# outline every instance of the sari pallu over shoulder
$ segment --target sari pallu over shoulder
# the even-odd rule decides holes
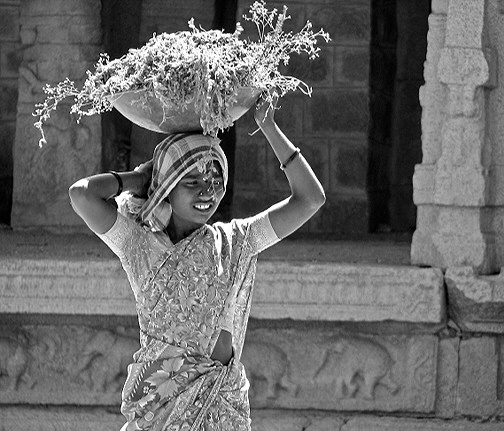
[[[142,430],[157,431],[235,430],[242,431],[250,431],[250,410],[248,398],[249,383],[245,375],[243,365],[235,358],[226,366],[209,358],[185,355],[141,363],[130,364],[128,368],[128,377],[123,390],[121,411],[128,421],[120,431]]]

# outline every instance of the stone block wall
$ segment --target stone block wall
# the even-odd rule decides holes
[[[17,229],[41,226],[57,229],[81,230],[86,229],[70,207],[66,189],[77,179],[114,166],[118,155],[109,144],[108,123],[97,117],[87,117],[78,125],[69,117],[67,104],[62,104],[45,128],[49,144],[39,151],[37,144],[40,137],[33,125],[33,106],[44,99],[42,88],[45,83],[55,84],[67,76],[78,84],[84,79],[86,70],[92,68],[107,42],[102,24],[103,14],[101,2],[82,3],[74,2],[28,0],[24,2],[4,2],[6,10],[18,13],[17,25],[5,26],[18,34],[19,42],[1,41],[3,65],[6,59],[20,63],[20,82],[2,80],[2,89],[9,97],[2,97],[2,103],[13,104],[0,112],[3,147],[8,146],[16,132],[13,159],[5,158],[6,186],[1,188],[3,193],[13,193],[12,226]],[[308,18],[316,28],[324,27],[334,39],[328,44],[322,44],[321,59],[311,62],[304,58],[293,58],[286,71],[304,80],[313,87],[313,96],[309,98],[298,93],[287,96],[277,120],[295,144],[300,146],[322,181],[328,197],[327,205],[299,232],[329,235],[338,237],[364,234],[368,229],[368,202],[366,193],[367,135],[369,116],[369,79],[370,1],[339,1],[335,4],[315,1],[268,2],[268,7],[281,8],[285,2],[295,19],[286,25],[298,30]],[[278,169],[278,163],[262,137],[247,135],[256,128],[251,115],[238,122],[237,133],[235,201],[233,205],[234,217],[254,213],[285,197],[289,193],[286,179]],[[186,30],[189,17],[205,28],[212,28],[213,5],[199,0],[181,3],[147,0],[142,3],[139,44],[144,43],[154,32]],[[132,146],[129,165],[134,166],[149,157],[154,146],[163,137],[134,127],[131,133]],[[241,2],[238,16],[244,13],[249,3]],[[9,169],[14,171],[14,185],[9,186]],[[13,49],[13,55],[4,55],[5,49]]]
[[[311,20],[315,29],[322,27],[329,33],[332,39],[328,44],[321,42],[321,51],[319,60],[311,61],[304,57],[293,57],[286,71],[303,80],[313,88],[312,98],[298,92],[285,96],[277,115],[278,123],[295,145],[299,146],[321,181],[327,194],[327,202],[315,217],[302,228],[299,232],[330,235],[337,237],[362,234],[368,231],[368,203],[366,194],[367,142],[369,115],[369,54],[371,7],[370,1],[346,1],[326,2],[314,0],[308,1],[268,1],[268,6],[281,10],[285,3],[293,19],[286,24],[286,28],[299,30],[306,20]],[[279,200],[288,196],[288,185],[284,175],[278,168],[278,163],[266,141],[260,134],[249,136],[256,128],[253,118],[253,113],[249,112],[245,117],[237,122],[237,141],[234,209],[236,217],[256,212]],[[249,2],[239,1],[240,16],[246,12]],[[254,29],[244,26],[250,34],[254,34]]]
[[[9,224],[12,201],[13,167],[13,159],[12,154],[16,124],[16,110],[18,95],[18,69],[21,59],[19,25],[19,8],[20,0],[0,1],[0,224]]]
[[[37,144],[41,136],[33,124],[35,120],[32,114],[36,104],[44,100],[43,86],[47,83],[54,85],[66,77],[80,85],[85,77],[85,71],[93,67],[101,51],[102,34],[100,24],[101,2],[97,0],[83,2],[76,0],[65,1],[59,0],[43,1],[28,0],[20,2],[19,28],[21,43],[21,57],[14,154],[14,182],[12,216],[11,226],[18,228],[41,226],[60,229],[82,227],[82,223],[71,209],[67,191],[69,186],[78,179],[99,171],[101,154],[101,126],[99,117],[85,117],[78,125],[71,117],[67,100],[52,116],[45,129],[48,143],[40,150]]]
[[[504,343],[498,291],[502,290],[502,277],[476,278],[469,268],[452,269],[445,275],[438,269],[392,266],[297,262],[260,260],[250,321],[242,357],[251,384],[250,397],[254,430],[315,431],[399,430],[404,431],[498,431],[504,423]],[[95,257],[91,260],[73,257],[55,259],[18,257],[4,260],[0,273],[0,431],[50,431],[71,427],[77,431],[119,429],[124,422],[119,412],[120,392],[132,354],[138,347],[138,328],[134,315],[134,306],[124,273],[116,259],[102,246],[85,250]],[[475,314],[466,313],[471,301],[480,305],[480,326],[468,327]],[[493,310],[490,318],[500,322],[500,329],[489,323],[489,310]],[[448,305],[443,284],[447,283]],[[461,296],[468,298],[461,307]],[[446,312],[456,319],[447,320]]]

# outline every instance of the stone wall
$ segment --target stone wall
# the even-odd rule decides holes
[[[330,34],[332,40],[329,44],[321,43],[321,55],[319,59],[311,62],[304,58],[293,57],[287,72],[304,80],[314,88],[312,98],[297,93],[285,97],[277,114],[278,123],[295,145],[299,146],[321,181],[327,194],[327,202],[317,215],[302,228],[300,232],[321,233],[337,237],[368,232],[368,206],[366,193],[367,139],[369,116],[369,81],[370,1],[339,1],[330,3],[321,1],[291,1],[269,1],[267,5],[281,9],[285,3],[294,20],[287,22],[288,28],[299,29],[306,20],[311,20],[315,29],[322,27]],[[248,136],[257,128],[250,113],[237,123],[237,150],[234,210],[236,216],[251,214],[287,196],[288,185],[284,175],[278,168],[278,163],[265,139],[260,134]],[[239,1],[240,16],[246,11],[249,2]]]
[[[20,57],[19,99],[17,111],[12,220],[13,228],[45,227],[76,230],[85,229],[69,206],[66,189],[77,178],[111,168],[122,169],[136,165],[150,156],[152,148],[163,137],[134,127],[131,132],[131,153],[127,158],[120,152],[129,150],[129,143],[118,151],[114,144],[118,130],[109,130],[110,123],[97,117],[86,118],[77,126],[67,113],[68,105],[60,107],[46,127],[49,144],[41,150],[37,149],[38,133],[32,126],[34,104],[44,99],[41,89],[46,82],[54,84],[66,76],[79,82],[83,80],[86,69],[92,69],[99,53],[109,46],[107,26],[101,26],[104,15],[100,2],[93,2],[91,8],[80,4],[73,8],[70,1],[63,7],[55,0],[38,7],[36,0],[22,2],[18,29],[21,44],[16,52]],[[313,96],[309,98],[299,93],[289,95],[283,103],[283,108],[278,114],[278,121],[296,145],[300,146],[323,183],[329,199],[323,209],[299,233],[323,234],[337,238],[362,235],[368,231],[369,212],[366,189],[368,161],[369,84],[371,1],[339,1],[334,4],[315,0],[308,2],[291,0],[286,2],[268,2],[268,6],[280,8],[286,3],[295,20],[287,25],[298,30],[307,19],[311,20],[315,28],[324,27],[334,39],[328,44],[321,43],[321,58],[311,63],[305,58],[293,58],[287,70],[313,86]],[[258,135],[251,137],[247,134],[256,129],[251,115],[247,115],[237,126],[236,179],[234,217],[254,213],[285,197],[288,192],[288,185],[264,139]],[[213,4],[196,0],[180,3],[145,0],[142,5],[138,44],[144,43],[154,32],[186,30],[188,17],[194,17],[197,23],[208,29],[212,26]],[[240,2],[238,16],[246,11],[248,3]],[[9,194],[11,189],[7,183],[2,190]],[[2,52],[9,47],[7,42],[2,42]],[[116,2],[106,0],[107,7]]]
[[[254,430],[303,431],[411,430],[452,431],[496,431],[502,429],[504,418],[504,348],[502,311],[502,277],[477,277],[470,268],[453,268],[444,275],[439,269],[400,266],[286,260],[280,243],[276,252],[259,261],[250,321],[242,357],[251,383],[250,397]],[[0,276],[0,431],[63,430],[71,424],[76,431],[118,429],[124,421],[119,413],[120,393],[126,367],[138,345],[138,331],[133,300],[120,264],[101,243],[74,251],[69,244],[40,256],[32,246],[32,256],[1,257]]]
[[[41,89],[45,83],[55,84],[66,77],[80,84],[85,77],[85,71],[93,67],[101,51],[102,38],[100,17],[101,3],[97,0],[83,2],[75,0],[53,0],[47,1],[27,0],[21,2],[19,23],[22,59],[20,64],[14,157],[14,184],[11,226],[21,228],[42,226],[60,229],[82,226],[82,222],[71,209],[68,197],[68,187],[78,179],[99,171],[101,155],[101,126],[99,117],[86,117],[78,124],[71,118],[68,101],[59,108],[45,128],[48,142],[41,150],[37,144],[41,134],[33,127],[34,120],[33,113],[35,104],[45,99]]]
[[[21,45],[19,31],[19,0],[0,1],[0,223],[9,224],[12,201],[13,167],[12,151],[14,144],[14,139],[16,123],[16,109],[18,94],[18,69],[21,54],[20,49]]]

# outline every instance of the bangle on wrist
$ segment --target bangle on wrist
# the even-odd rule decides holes
[[[280,168],[281,170],[285,170],[288,165],[300,154],[300,150],[297,146],[296,149],[294,151],[286,161],[280,164]]]
[[[118,188],[116,194],[112,197],[116,197],[118,196],[122,193],[123,189],[123,182],[120,176],[116,171],[110,170],[106,172],[109,173],[113,175],[116,179],[118,183]]]

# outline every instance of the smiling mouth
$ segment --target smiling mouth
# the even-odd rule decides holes
[[[194,206],[197,210],[202,211],[208,211],[213,206],[212,203],[196,203],[198,204],[194,204]]]

